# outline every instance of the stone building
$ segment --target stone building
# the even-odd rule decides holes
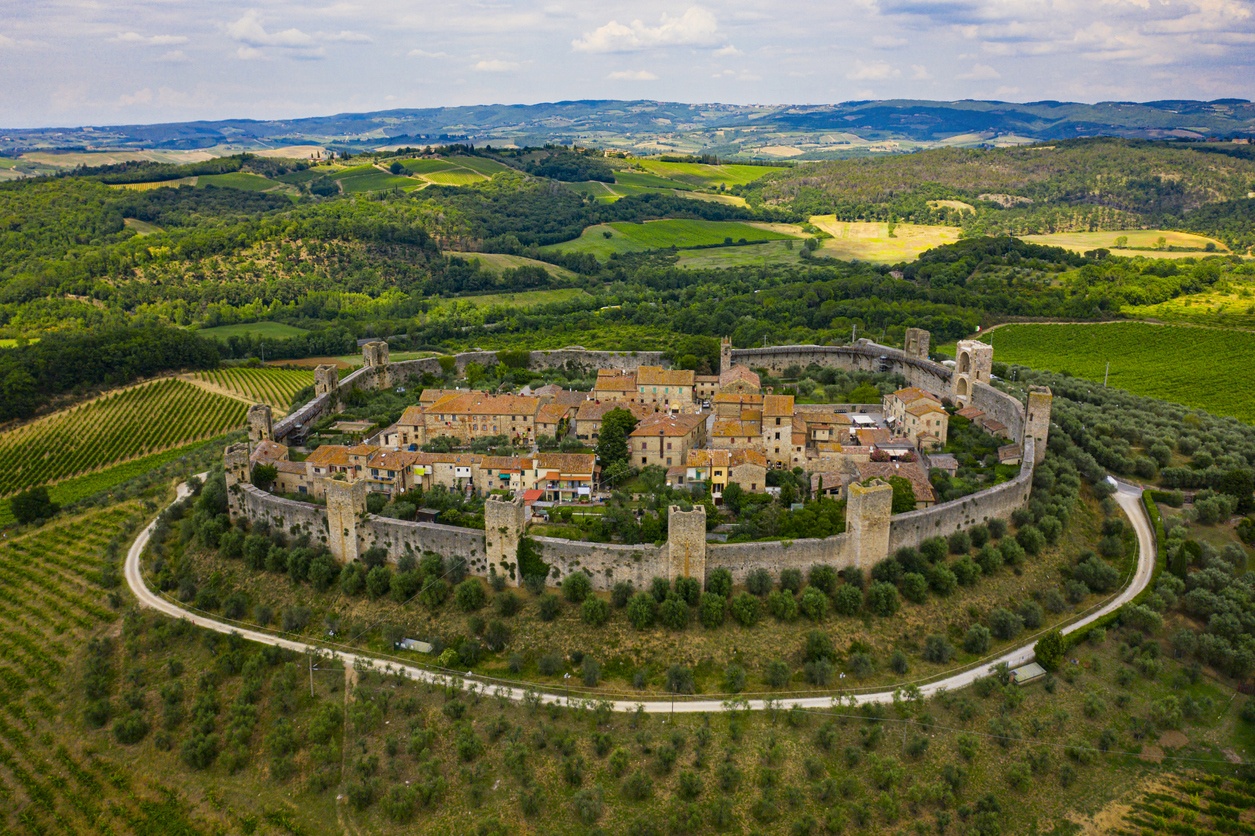
[[[795,398],[790,395],[768,395],[764,397],[762,417],[762,449],[772,467],[791,467],[793,450],[792,445],[792,430]]]
[[[688,450],[705,446],[705,417],[697,414],[683,414],[655,413],[642,420],[629,436],[628,442],[631,464],[636,467],[657,466],[668,468],[680,465],[686,461]]]

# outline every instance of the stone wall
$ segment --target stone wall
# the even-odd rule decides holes
[[[758,569],[764,569],[777,576],[782,569],[796,568],[805,572],[813,565],[822,564],[831,566],[839,570],[853,565],[850,544],[851,537],[846,533],[823,539],[806,539],[728,544],[710,543],[707,548],[706,567],[708,574],[716,568],[725,568],[731,572],[735,584],[743,584],[750,573]]]
[[[886,371],[902,375],[908,384],[948,397],[952,372],[946,367],[930,360],[909,356],[899,349],[879,345],[867,340],[860,340],[853,346],[833,346],[803,345],[732,350],[732,361],[755,368],[762,368],[777,376],[790,366],[798,366],[803,369],[810,365],[871,373]]]
[[[471,574],[488,575],[488,568],[484,549],[485,533],[479,530],[429,523],[409,522],[370,514],[360,532],[362,551],[374,547],[381,547],[387,551],[389,561],[396,562],[407,553],[419,559],[424,553],[431,552],[447,557],[461,557],[466,560]]]
[[[1009,437],[1018,443],[1024,440],[1024,407],[1018,399],[987,384],[978,382],[973,384],[972,395],[970,399],[971,404],[1006,426]]]
[[[328,546],[326,510],[323,506],[277,497],[248,484],[242,484],[238,486],[242,514],[254,525],[264,522],[274,531],[281,532],[290,537],[309,536],[312,543]]]
[[[533,540],[540,549],[542,558],[550,567],[550,582],[555,583],[575,571],[583,571],[588,574],[595,589],[608,590],[621,581],[629,581],[638,589],[647,588],[653,577],[666,577],[668,548],[651,544],[629,545],[594,543],[547,537],[534,537]]]

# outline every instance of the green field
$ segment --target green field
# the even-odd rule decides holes
[[[1161,257],[1185,257],[1204,253],[1210,244],[1215,252],[1223,254],[1228,252],[1227,248],[1217,240],[1196,234],[1157,229],[1145,230],[1124,230],[1085,232],[1072,232],[1022,236],[1023,240],[1037,244],[1060,247],[1079,253],[1100,248],[1110,249],[1113,254],[1131,256],[1140,255]],[[1117,245],[1117,238],[1126,238],[1123,248]],[[1174,253],[1166,249],[1173,247],[1188,251]],[[1159,238],[1164,238],[1164,251],[1159,250]]]
[[[490,159],[471,156],[457,156],[448,159],[449,161],[461,167],[490,177],[499,173],[513,171],[511,167]]]
[[[48,484],[221,434],[243,424],[247,406],[243,402],[210,392],[183,380],[165,379],[114,392],[76,407],[40,419],[0,435],[0,496],[6,496],[40,484]]]
[[[587,295],[583,290],[572,288],[562,289],[537,290],[514,293],[503,293],[453,297],[438,301],[441,306],[469,304],[478,307],[487,307],[497,305],[525,308],[566,301]]]
[[[258,322],[254,323],[243,323],[199,329],[197,333],[201,335],[223,341],[231,337],[251,336],[274,339],[284,339],[302,335],[308,332],[304,329],[278,322]]]
[[[421,187],[421,182],[409,177],[394,175],[370,165],[363,165],[346,169],[334,175],[334,179],[339,182],[342,190],[346,194],[354,194],[375,191],[389,190],[394,188],[411,189]]]
[[[449,186],[464,186],[483,181],[488,179],[485,175],[462,169],[454,169],[446,171],[432,173],[423,175],[424,179],[436,185]]]
[[[748,184],[768,174],[782,169],[775,167],[731,164],[719,165],[710,165],[695,163],[667,162],[645,159],[634,161],[646,171],[656,176],[685,183],[696,188],[716,188]]]
[[[994,345],[996,361],[1069,374],[1102,382],[1107,361],[1111,361],[1109,385],[1141,395],[1170,401],[1255,423],[1255,333],[1196,327],[1155,325],[1144,323],[1105,324],[1007,324],[983,335],[979,338]]]
[[[128,228],[134,230],[138,236],[144,236],[165,231],[161,227],[135,218],[124,218],[124,225]]]
[[[602,259],[614,253],[637,252],[674,247],[682,249],[687,248],[719,246],[728,241],[739,242],[743,239],[752,243],[791,239],[799,236],[743,222],[669,219],[642,223],[617,222],[592,226],[584,230],[580,238],[555,245],[550,249],[562,252],[589,252]]]
[[[810,222],[833,237],[822,241],[817,256],[882,264],[893,264],[916,259],[923,251],[959,240],[960,230],[956,227],[932,226],[901,223],[896,224],[891,238],[887,223],[837,221],[833,215],[812,216]]]
[[[1177,297],[1154,305],[1122,307],[1122,313],[1133,317],[1216,326],[1255,329],[1255,281],[1241,281],[1235,276],[1229,280],[1223,280],[1201,292]]]
[[[314,373],[308,370],[261,367],[257,368],[229,368],[197,373],[192,377],[232,394],[258,402],[268,403],[280,413],[286,413],[296,392],[314,383]]]
[[[768,266],[802,264],[800,256],[802,248],[799,242],[794,242],[790,250],[788,241],[771,241],[751,246],[716,247],[681,251],[679,255],[678,266],[694,269],[712,269],[751,266]]]
[[[233,172],[224,174],[202,175],[197,178],[197,187],[213,186],[223,188],[232,188],[247,191],[267,191],[280,187],[276,182],[260,175],[244,172]]]
[[[427,174],[449,170],[455,167],[453,163],[445,159],[435,159],[419,158],[415,159],[400,160],[401,164],[408,173],[413,174]]]
[[[666,178],[651,173],[626,170],[615,171],[615,184],[622,186],[632,186],[644,188],[674,190],[692,190],[694,186],[683,181]]]
[[[569,270],[560,266],[522,256],[493,253],[468,253],[448,251],[444,255],[451,257],[455,257],[478,263],[482,268],[498,274],[508,269],[515,269],[526,266],[539,267],[557,278],[574,278],[576,274]]]

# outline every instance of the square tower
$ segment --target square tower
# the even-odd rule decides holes
[[[851,562],[854,567],[868,568],[888,557],[889,551],[893,490],[890,484],[878,478],[870,480],[866,485],[851,483],[847,489],[846,530],[850,538],[850,552]]]
[[[338,397],[339,377],[336,366],[329,364],[317,365],[315,372],[315,396],[329,395],[333,398]]]
[[[269,404],[257,403],[250,407],[247,414],[247,422],[250,444],[265,440],[273,440],[272,408]]]
[[[907,328],[904,337],[904,353],[910,357],[927,360],[929,356],[930,346],[930,332],[926,330],[917,328]]]
[[[720,354],[720,365],[719,370],[720,374],[726,373],[731,369],[733,364],[732,355],[732,342],[729,336],[721,339]]]
[[[957,345],[955,369],[952,378],[952,391],[957,401],[965,405],[970,403],[975,384],[979,382],[989,384],[991,380],[993,356],[993,346],[976,340],[960,340]]]
[[[1047,386],[1031,386],[1028,395],[1028,402],[1025,423],[1025,437],[1031,437],[1034,441],[1034,463],[1041,463],[1046,453],[1053,397],[1052,392]]]
[[[507,579],[513,586],[518,586],[522,580],[518,562],[518,549],[525,527],[525,511],[521,495],[512,500],[498,495],[491,495],[486,498],[484,506],[485,536],[485,552],[487,569]]]
[[[322,478],[322,483],[325,491],[328,532],[328,547],[334,557],[343,563],[359,559],[359,547],[358,528],[366,513],[366,500],[367,484],[364,479],[352,483],[330,478]]]
[[[668,517],[668,579],[673,580],[682,577],[701,579],[704,587],[706,562],[706,510],[704,505],[697,505],[689,512],[682,511],[679,506],[669,506]]]

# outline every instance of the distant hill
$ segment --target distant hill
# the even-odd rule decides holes
[[[524,105],[496,105],[394,110],[282,120],[231,120],[139,125],[0,130],[0,152],[10,156],[37,151],[131,150],[135,149],[233,151],[311,145],[348,150],[467,142],[482,145],[586,144],[636,151],[784,159],[826,159],[914,150],[942,145],[996,146],[1097,136],[1149,139],[1218,139],[1255,137],[1255,104],[1245,100],[1228,99],[1212,101],[1107,102],[1092,104],[1050,101],[1030,102],[884,100],[813,106],[754,106],[637,101],[589,100]]]

